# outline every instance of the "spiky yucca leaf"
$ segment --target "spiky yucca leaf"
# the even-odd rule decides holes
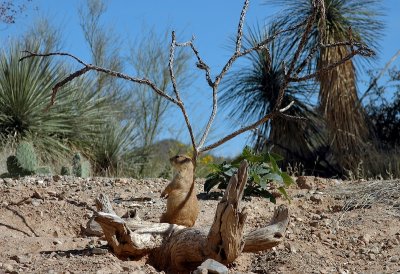
[[[356,68],[352,59],[340,66],[320,75],[318,79],[320,86],[319,100],[321,112],[327,124],[332,149],[336,159],[343,169],[354,169],[363,156],[369,136],[368,124],[365,119],[365,112],[358,98],[356,83]],[[307,55],[311,49],[317,45],[320,37],[324,38],[324,43],[331,43],[349,40],[349,27],[351,27],[353,39],[367,44],[371,47],[376,48],[378,39],[381,34],[383,25],[379,18],[381,9],[379,6],[380,0],[368,0],[364,1],[352,0],[324,0],[326,17],[322,18],[318,16],[307,42],[303,57]],[[313,9],[311,0],[269,0],[265,3],[273,3],[284,8],[277,18],[275,23],[282,29],[288,28],[303,22],[312,14]],[[309,71],[317,69],[339,60],[345,56],[349,49],[341,47],[323,49],[318,52],[308,67]],[[301,39],[304,29],[288,33],[283,38],[289,55]]]
[[[136,135],[132,124],[121,125],[115,121],[101,127],[101,132],[97,141],[92,148],[93,160],[95,171],[98,174],[109,176],[131,176],[134,172],[133,163],[137,157],[133,152],[135,147],[138,144]]]
[[[259,119],[272,111],[275,105],[280,88],[283,83],[284,72],[281,64],[285,59],[283,48],[278,39],[266,49],[248,55],[249,66],[228,76],[223,92],[222,101],[223,106],[232,108],[231,115],[238,120],[248,123]],[[293,106],[287,113],[294,116],[302,117],[307,120],[302,122],[277,118],[260,126],[259,133],[254,140],[254,145],[258,150],[265,149],[266,143],[275,145],[275,150],[285,158],[286,162],[303,161],[314,162],[317,150],[325,144],[324,124],[320,118],[316,115],[311,107],[301,101],[312,95],[312,84],[308,83],[289,85],[284,98],[282,106],[288,105],[291,101],[295,102]],[[272,25],[269,31],[264,31],[258,26],[253,29],[249,29],[244,41],[246,47],[250,47],[272,35],[277,29]]]
[[[3,137],[11,136],[17,139],[32,139],[41,156],[50,160],[54,160],[68,152],[71,146],[84,150],[89,146],[98,133],[99,128],[113,112],[106,97],[101,97],[93,91],[91,83],[86,80],[75,81],[60,89],[57,95],[56,104],[48,109],[52,90],[56,83],[66,77],[65,69],[58,63],[51,62],[51,58],[30,58],[19,62],[23,50],[28,49],[34,51],[39,49],[38,43],[13,43],[9,49],[2,52],[0,58],[0,131]]]

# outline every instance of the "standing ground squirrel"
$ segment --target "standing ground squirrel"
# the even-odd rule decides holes
[[[194,184],[194,175],[193,177],[194,166],[191,158],[184,155],[178,155],[170,158],[171,163],[176,172],[172,180],[162,192],[160,197],[167,197],[167,211],[161,215],[160,222],[181,225],[189,227],[193,226],[199,213],[199,207]]]

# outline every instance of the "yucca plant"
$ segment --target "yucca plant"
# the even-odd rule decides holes
[[[294,105],[288,110],[287,114],[304,118],[304,121],[292,120],[287,120],[277,117],[261,126],[254,136],[253,145],[257,151],[265,150],[273,145],[273,151],[283,156],[285,160],[284,164],[298,162],[315,163],[319,151],[325,146],[325,125],[309,104],[302,102],[313,95],[312,91],[314,87],[312,83],[289,85],[282,103],[283,107],[294,101]],[[257,120],[271,112],[275,106],[280,87],[283,83],[284,73],[282,69],[282,63],[285,59],[284,50],[280,40],[274,40],[267,49],[252,53],[247,56],[249,62],[246,67],[229,75],[225,84],[221,101],[224,107],[233,109],[230,114],[237,120],[249,122]],[[244,40],[246,47],[250,47],[262,41],[278,30],[273,24],[268,31],[258,26],[248,30]]]
[[[333,152],[343,169],[354,169],[359,162],[369,137],[369,127],[365,117],[365,112],[358,98],[356,82],[356,66],[352,59],[333,69],[321,74],[318,80],[320,86],[319,99],[319,109],[326,122]],[[364,1],[354,0],[324,0],[325,6],[325,18],[318,17],[309,37],[306,46],[305,55],[318,44],[320,39],[326,44],[349,40],[349,28],[352,28],[352,39],[368,44],[368,46],[376,48],[383,26],[379,18],[381,10],[378,5],[381,0],[368,0]],[[284,8],[275,21],[280,29],[292,27],[305,21],[313,13],[313,0],[269,0],[265,3],[271,3]],[[334,47],[332,48],[324,48],[316,54],[308,69],[312,70],[319,69],[344,57],[350,49],[343,47]],[[286,48],[290,51],[298,44],[302,36],[303,28],[297,31],[286,33],[283,37]]]
[[[105,176],[132,176],[134,172],[134,161],[137,156],[133,152],[138,143],[132,124],[121,125],[116,120],[101,127],[101,131],[98,136],[99,137],[92,148],[93,162],[96,174],[99,174]]]
[[[17,140],[26,139],[33,140],[38,151],[43,160],[56,160],[62,155],[68,153],[71,147],[83,150],[87,149],[99,132],[99,128],[113,113],[107,97],[101,97],[93,91],[91,83],[85,79],[73,82],[59,90],[54,106],[49,107],[52,90],[55,84],[65,78],[66,74],[61,64],[53,63],[49,59],[33,58],[27,59],[20,62],[19,60],[23,55],[22,51],[28,49],[32,51],[38,50],[40,45],[26,41],[22,43],[13,43],[7,50],[3,50],[0,57],[0,130],[2,138],[12,137]]]

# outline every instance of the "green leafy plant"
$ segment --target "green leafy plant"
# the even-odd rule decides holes
[[[218,165],[212,164],[213,172],[208,175],[203,189],[208,193],[212,188],[216,186],[220,189],[225,189],[230,179],[237,171],[241,161],[243,160],[247,160],[249,164],[249,170],[248,179],[244,193],[244,195],[255,195],[269,198],[271,202],[276,203],[276,196],[271,192],[275,187],[286,199],[290,200],[285,188],[289,186],[293,183],[292,179],[286,172],[282,172],[276,162],[282,160],[281,156],[271,153],[254,153],[249,147],[245,147],[241,155],[236,159],[230,163],[224,162]]]

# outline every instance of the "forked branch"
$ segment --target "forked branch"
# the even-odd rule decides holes
[[[65,85],[74,79],[92,70],[105,73],[112,76],[147,86],[155,92],[177,106],[181,111],[188,129],[194,153],[194,159],[195,161],[199,154],[217,147],[230,140],[238,135],[250,130],[253,130],[260,125],[277,116],[286,118],[295,119],[297,118],[284,114],[294,103],[282,107],[282,104],[285,92],[290,83],[305,81],[317,77],[323,72],[339,66],[357,55],[370,56],[375,53],[366,46],[352,39],[351,28],[349,31],[349,41],[343,41],[330,44],[324,44],[323,32],[318,39],[319,43],[314,47],[302,62],[298,62],[304,51],[305,45],[310,34],[312,27],[316,24],[324,24],[323,20],[317,21],[317,18],[325,18],[325,8],[323,0],[313,0],[313,13],[302,23],[284,30],[279,30],[274,34],[250,48],[242,50],[243,29],[245,18],[250,0],[245,0],[241,12],[237,29],[235,48],[234,52],[223,67],[213,80],[211,76],[211,69],[201,57],[199,52],[194,44],[194,37],[189,41],[182,43],[176,42],[175,32],[172,32],[172,36],[168,66],[174,94],[174,96],[169,95],[166,91],[158,88],[154,82],[146,78],[134,77],[118,72],[90,64],[84,62],[72,54],[60,52],[43,54],[26,51],[24,52],[28,54],[19,60],[34,57],[66,56],[74,59],[84,67],[72,73],[54,86],[50,105],[54,104],[55,99],[58,89]],[[218,88],[223,78],[237,60],[239,58],[261,49],[268,50],[267,45],[279,36],[285,33],[293,31],[300,28],[305,28],[302,37],[287,67],[283,64],[284,71],[285,71],[283,83],[280,88],[277,100],[272,112],[267,114],[257,121],[228,134],[217,141],[211,144],[204,146],[213,123],[217,114],[218,98]],[[190,47],[197,60],[196,67],[205,71],[205,78],[212,91],[212,96],[213,100],[212,109],[204,131],[198,143],[196,142],[191,124],[185,107],[180,95],[179,88],[175,77],[174,66],[174,57],[176,47]],[[310,63],[312,58],[317,52],[323,48],[330,48],[333,47],[343,47],[350,48],[350,52],[344,57],[321,68],[316,72],[305,75],[301,75],[304,68]]]

